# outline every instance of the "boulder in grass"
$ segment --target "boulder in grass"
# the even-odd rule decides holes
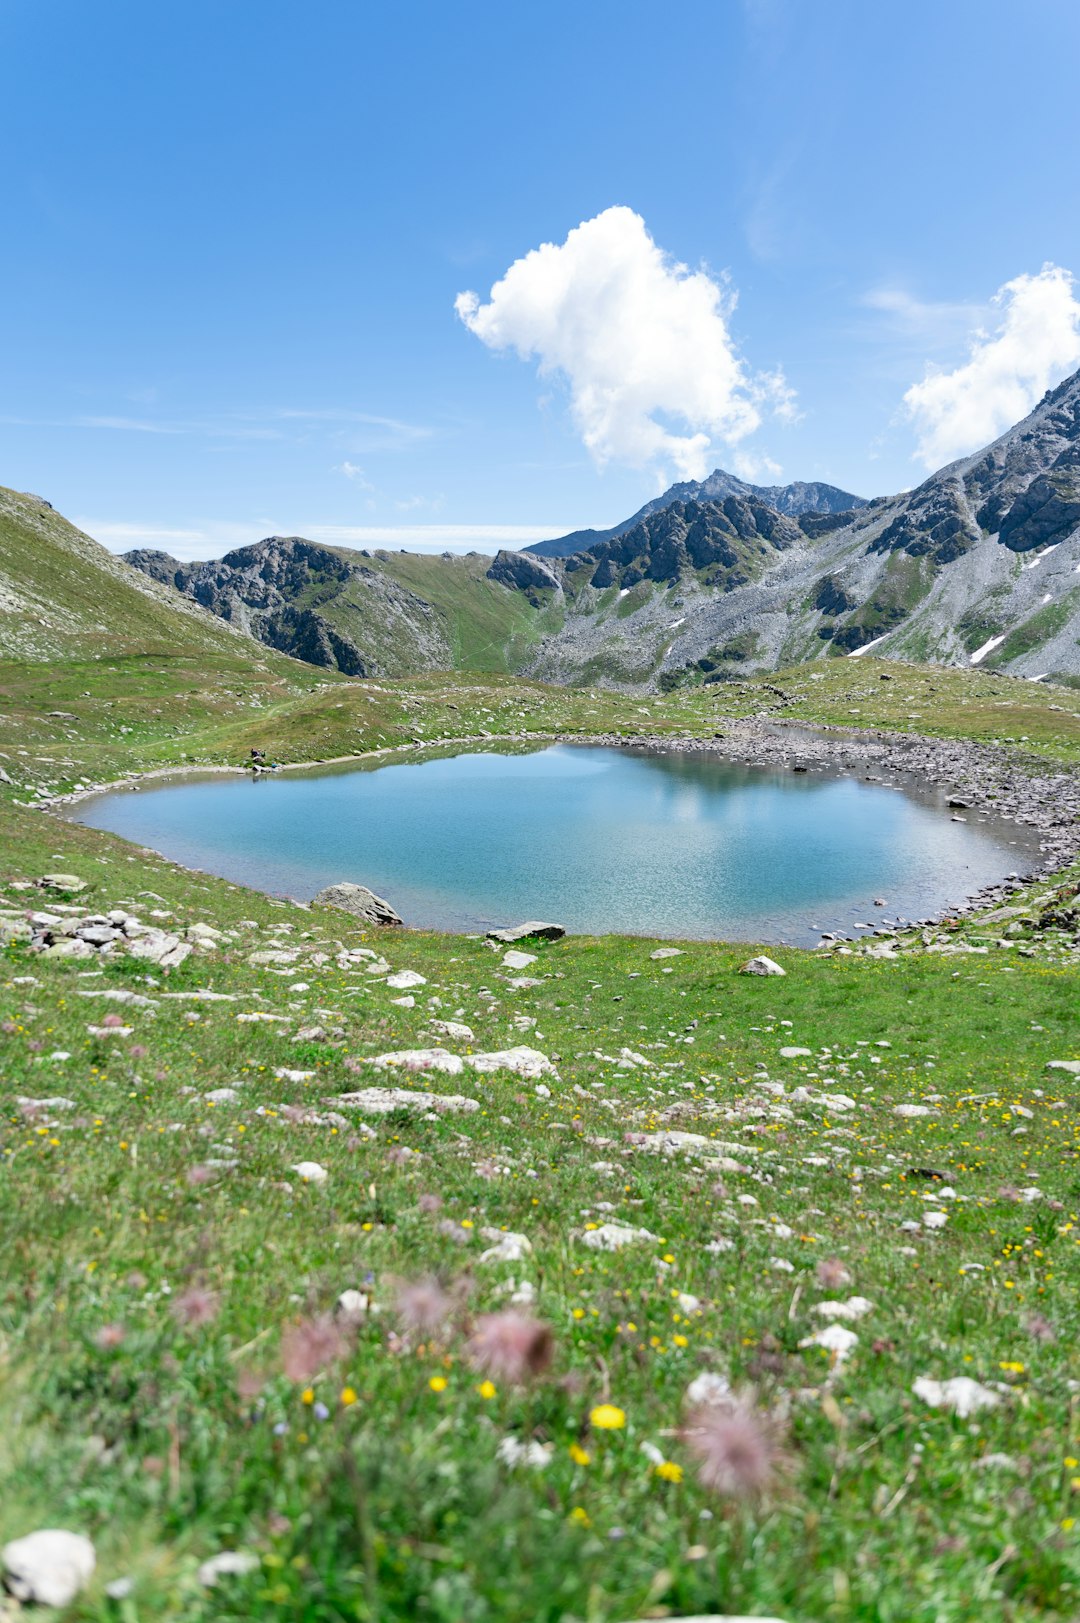
[[[77,875],[59,872],[53,872],[42,876],[39,883],[43,887],[64,892],[70,894],[78,893],[88,888],[88,882]]]
[[[93,1543],[83,1535],[59,1529],[43,1529],[8,1543],[0,1553],[7,1590],[19,1601],[57,1608],[68,1607],[93,1576],[96,1558]]]
[[[566,933],[564,926],[542,921],[530,920],[519,925],[487,931],[487,938],[493,940],[511,945],[521,940],[538,939],[551,941],[560,940]]]
[[[339,882],[323,889],[312,898],[314,903],[344,911],[366,923],[379,926],[401,926],[404,922],[392,906],[365,886],[349,882]]]
[[[739,973],[761,976],[783,976],[787,973],[780,965],[766,955],[760,955],[749,960],[740,967]]]

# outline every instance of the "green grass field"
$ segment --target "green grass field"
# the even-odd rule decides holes
[[[359,684],[305,669],[214,628],[205,645],[180,651],[175,622],[151,601],[153,624],[53,640],[0,670],[0,936],[0,1187],[5,1276],[0,1303],[0,1543],[50,1525],[90,1535],[98,1572],[67,1614],[72,1620],[593,1623],[710,1615],[869,1623],[1070,1622],[1080,1613],[1079,1076],[1050,1063],[1080,1059],[1078,980],[1065,923],[1049,938],[1023,926],[1007,951],[975,919],[947,934],[955,953],[913,950],[894,961],[774,949],[785,978],[740,976],[748,948],[685,942],[673,957],[634,937],[526,944],[536,962],[515,971],[483,940],[408,931],[363,934],[347,916],[288,904],[176,866],[27,804],[34,794],[181,762],[239,762],[253,746],[292,761],[486,735],[712,733],[740,714],[1000,741],[1045,764],[1080,758],[1080,694],[980,674],[848,660],[653,698],[556,689],[485,673]],[[209,944],[168,972],[129,955],[67,960],[34,953],[20,937],[30,910],[125,911],[174,932],[210,925]],[[438,1046],[456,1057],[455,1074],[376,1065],[380,1055]],[[962,1415],[933,1402],[953,1378],[973,1380],[984,1407]],[[525,1046],[550,1063],[487,1068],[473,1058]],[[234,1551],[247,1569],[205,1586],[200,1564]],[[57,870],[87,882],[76,897],[34,883]],[[402,1089],[388,1113],[352,1093]],[[608,1224],[633,1233],[619,1250],[597,1248]],[[402,969],[423,978],[407,990],[387,983]]]

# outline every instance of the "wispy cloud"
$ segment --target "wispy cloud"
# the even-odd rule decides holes
[[[923,301],[902,286],[884,285],[867,291],[859,301],[865,308],[879,312],[884,316],[896,336],[931,347],[950,342],[980,326],[990,316],[990,304],[960,301]]]
[[[64,429],[80,429],[156,435],[203,437],[208,439],[281,441],[297,435],[292,425],[321,424],[330,442],[339,444],[356,454],[366,451],[397,451],[407,449],[432,436],[436,429],[391,417],[347,409],[327,408],[274,408],[262,413],[228,413],[217,416],[179,418],[117,415],[104,413],[35,418],[13,415],[0,416],[0,423],[12,426]]]
[[[334,467],[332,471],[339,472],[363,490],[372,492],[375,488],[367,478],[363,469],[359,466],[346,459]]]

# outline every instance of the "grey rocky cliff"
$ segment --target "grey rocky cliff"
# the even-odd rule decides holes
[[[936,472],[913,490],[845,512],[806,512],[792,519],[755,495],[709,502],[676,500],[617,537],[593,542],[569,558],[547,557],[562,578],[567,608],[562,629],[539,646],[527,674],[548,681],[587,681],[628,690],[715,681],[830,656],[851,656],[871,647],[885,657],[1001,669],[1022,677],[1075,680],[1080,667],[1080,372],[1049,392],[1029,416],[989,447]],[[620,587],[620,599],[602,595],[612,584]]]
[[[702,480],[677,482],[661,495],[647,503],[628,519],[606,530],[583,530],[534,544],[526,550],[534,555],[551,558],[566,557],[580,551],[592,549],[633,529],[645,519],[675,503],[723,501],[730,496],[745,502],[763,503],[787,517],[798,518],[803,515],[833,515],[843,512],[849,513],[866,505],[864,499],[826,483],[798,481],[782,486],[761,487],[746,482],[719,468]]]
[[[304,661],[356,676],[392,674],[400,667],[395,663],[387,671],[386,648],[388,643],[411,652],[414,669],[448,668],[453,658],[444,630],[431,604],[384,574],[302,538],[274,536],[210,562],[183,563],[163,553],[141,548],[125,554],[125,561],[163,584],[167,584],[257,640]]]

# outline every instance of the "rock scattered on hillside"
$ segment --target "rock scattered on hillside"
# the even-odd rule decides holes
[[[350,882],[338,882],[319,891],[312,900],[316,904],[336,908],[373,925],[386,926],[401,926],[403,921],[392,906],[365,886]]]

